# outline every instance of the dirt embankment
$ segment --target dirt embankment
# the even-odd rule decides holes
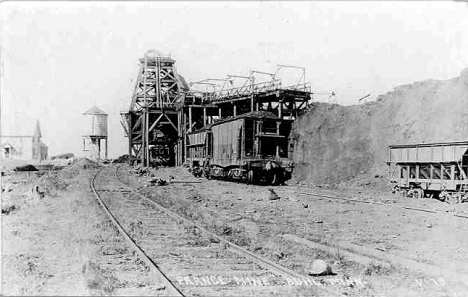
[[[429,80],[396,87],[393,91],[379,96],[376,101],[360,105],[348,106],[334,105],[323,103],[314,103],[310,110],[296,121],[292,134],[295,147],[293,157],[296,167],[295,180],[316,183],[335,183],[352,179],[361,176],[386,175],[387,169],[386,161],[388,153],[388,145],[427,142],[462,141],[468,139],[468,67],[458,77],[444,81],[436,80]]]

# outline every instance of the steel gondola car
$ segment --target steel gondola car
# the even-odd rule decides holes
[[[292,173],[293,165],[289,157],[292,152],[288,139],[292,124],[292,120],[280,119],[270,111],[255,111],[238,116],[221,120],[206,126],[199,130],[187,134],[186,159],[195,176],[204,174],[207,178],[212,178],[275,185],[281,184],[290,179]]]
[[[468,200],[468,141],[462,141],[458,142],[436,143],[426,143],[410,145],[393,145],[389,147],[389,159],[387,163],[389,166],[389,176],[392,183],[394,184],[393,191],[401,193],[405,197],[419,198],[430,197],[438,198],[442,200],[457,203]]]

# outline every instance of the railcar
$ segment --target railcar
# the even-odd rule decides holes
[[[391,183],[393,183],[393,192],[397,192],[406,197],[419,198],[430,197],[439,198],[440,200],[457,203],[468,200],[468,141],[463,141],[459,142],[435,143],[426,143],[410,145],[393,145],[389,146],[389,159],[387,163],[389,167],[389,175]]]
[[[293,121],[279,118],[270,111],[255,111],[234,117],[218,121],[206,126],[199,130],[187,134],[186,145],[186,159],[193,172],[199,175],[203,174],[208,178],[231,180],[252,183],[270,184],[275,185],[283,183],[291,178],[293,167],[290,157],[293,150],[288,141]]]

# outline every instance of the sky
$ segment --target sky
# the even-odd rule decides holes
[[[91,2],[19,2],[9,1],[0,3],[1,121],[2,135],[32,134],[36,120],[40,121],[44,141],[49,147],[49,155],[71,152],[81,156],[82,138],[89,121],[82,113],[95,105],[108,113],[109,157],[115,157],[127,152],[127,142],[121,125],[119,112],[129,106],[138,70],[139,60],[148,49],[154,49],[175,59],[178,72],[191,82],[207,78],[223,78],[228,74],[246,75],[252,70],[275,72],[278,63],[306,67],[306,78],[315,93],[336,92],[336,102],[347,105],[358,104],[358,99],[370,93],[369,101],[397,86],[427,79],[448,79],[458,76],[463,68],[468,67],[468,4],[464,2],[440,1],[394,2],[388,1],[248,2]],[[284,73],[284,80],[294,80],[296,73]],[[314,99],[327,102],[327,95],[316,95]]]

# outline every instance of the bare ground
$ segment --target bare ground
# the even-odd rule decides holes
[[[431,208],[443,212],[435,214],[405,210],[392,207],[346,202],[339,202],[329,199],[319,199],[298,194],[302,190],[295,187],[276,187],[275,191],[283,198],[275,201],[268,200],[269,193],[265,187],[200,179],[201,183],[171,185],[156,187],[143,187],[147,178],[131,176],[129,180],[152,198],[185,216],[196,220],[219,234],[223,234],[223,230],[231,229],[227,238],[298,272],[307,273],[307,265],[313,259],[319,258],[328,260],[339,278],[361,280],[365,287],[335,284],[338,290],[354,296],[371,296],[383,294],[387,296],[464,296],[468,292],[466,286],[445,275],[434,277],[432,273],[415,272],[404,267],[393,266],[384,268],[376,264],[364,265],[350,261],[339,255],[339,247],[333,254],[311,249],[285,240],[278,235],[290,233],[301,237],[335,246],[340,243],[350,243],[367,247],[466,274],[468,273],[468,239],[466,235],[468,220],[450,216],[451,207],[436,200],[415,200],[405,199],[373,189],[357,188],[326,189],[320,188],[307,189],[320,193],[383,201],[395,206],[408,204],[417,207]],[[184,168],[161,168],[153,173],[158,177],[165,179],[172,175],[177,179],[195,180]],[[466,205],[461,205],[456,208],[456,213],[466,213]],[[328,278],[317,278],[324,281]]]
[[[151,279],[146,269],[129,250],[98,205],[89,187],[89,180],[93,171],[76,169],[72,171],[46,174],[39,178],[35,173],[18,173],[3,177],[2,186],[6,190],[2,195],[2,295],[157,295],[161,287]],[[30,189],[35,184],[39,185],[44,197],[31,193]]]
[[[462,273],[468,273],[467,235],[468,220],[450,216],[452,209],[449,205],[433,200],[410,200],[387,194],[374,187],[353,187],[342,183],[338,188],[282,186],[274,188],[282,199],[271,201],[266,187],[199,179],[199,183],[144,187],[148,177],[128,176],[126,165],[122,170],[125,180],[167,207],[202,224],[211,230],[244,247],[305,275],[312,259],[327,259],[336,275],[315,277],[316,281],[349,296],[466,296],[468,291],[466,287],[444,275],[437,277],[398,266],[382,266],[378,262],[365,264],[354,262],[340,254],[339,243],[360,245],[394,255],[406,257]],[[89,181],[94,170],[76,168],[55,174],[47,174],[39,178],[35,173],[20,173],[3,177],[2,209],[10,212],[2,214],[2,295],[159,295],[163,291],[161,285],[154,283],[144,266],[130,251],[102,212],[89,189]],[[301,191],[387,202],[391,207],[343,202],[301,195]],[[153,171],[156,176],[167,180],[171,175],[180,180],[196,180],[184,168],[161,168]],[[315,249],[284,239],[282,234],[293,234],[313,241],[339,247],[328,251]],[[442,213],[434,214],[409,211],[392,206],[408,205],[433,209]],[[30,193],[30,188],[37,183],[45,193],[43,199]],[[467,205],[458,205],[454,211],[461,214],[467,214]],[[309,289],[304,285],[304,296],[308,295]]]

